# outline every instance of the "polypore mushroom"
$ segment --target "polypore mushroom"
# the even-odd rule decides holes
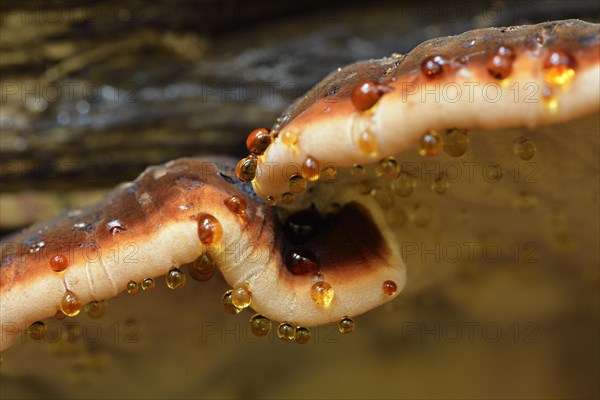
[[[446,237],[466,240],[493,241],[503,248],[515,240],[538,239],[541,253],[552,264],[553,241],[539,228],[549,216],[563,212],[579,229],[580,248],[592,248],[598,244],[598,181],[598,136],[600,36],[598,26],[578,21],[564,21],[525,27],[480,30],[423,43],[409,54],[355,64],[333,73],[290,109],[272,131],[256,130],[246,141],[251,155],[237,164],[235,180],[231,160],[182,159],[148,169],[136,181],[120,186],[100,203],[86,210],[68,213],[51,222],[36,226],[3,241],[0,274],[1,350],[31,323],[59,312],[74,316],[83,304],[116,296],[120,292],[153,285],[152,278],[167,274],[167,285],[176,289],[184,280],[178,266],[210,256],[234,290],[223,299],[237,308],[249,306],[266,317],[281,321],[280,336],[305,341],[305,327],[341,320],[340,330],[349,331],[352,317],[393,298],[405,283],[405,262],[417,244]],[[596,252],[586,252],[577,262],[598,263]],[[192,268],[191,273],[210,275],[210,271]]]

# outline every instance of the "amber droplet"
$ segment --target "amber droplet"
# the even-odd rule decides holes
[[[276,199],[272,196],[267,196],[264,201],[265,201],[265,204],[269,207],[275,207],[277,203]]]
[[[319,161],[315,158],[308,155],[303,163],[301,169],[301,173],[303,178],[309,181],[315,181],[319,179],[320,173]]]
[[[505,79],[511,74],[514,61],[516,56],[512,48],[505,46],[500,46],[494,54],[488,59],[487,66],[487,70],[490,75],[496,79]]]
[[[288,182],[290,191],[292,193],[300,193],[305,190],[307,186],[307,182],[302,176],[295,174],[290,177]]]
[[[352,177],[358,179],[363,178],[366,172],[365,167],[359,164],[354,164],[352,167],[350,172]]]
[[[247,308],[251,303],[252,296],[248,284],[243,285],[233,289],[231,294],[231,298],[232,304],[236,307],[240,309]]]
[[[378,148],[378,144],[374,134],[371,130],[367,129],[361,131],[358,138],[358,147],[360,151],[364,154],[373,154],[377,152]]]
[[[296,275],[313,274],[317,272],[319,268],[319,264],[316,255],[310,250],[304,247],[295,247],[286,255],[285,262],[286,267],[292,274]]]
[[[314,283],[311,289],[311,297],[314,303],[322,307],[329,307],[334,297],[334,291],[330,284],[324,281],[320,281],[315,283]]]
[[[251,155],[247,157],[240,160],[236,166],[236,176],[240,181],[245,182],[249,182],[254,179],[256,175],[257,165],[257,160],[255,156]]]
[[[186,276],[180,269],[176,268],[172,268],[166,275],[166,283],[169,288],[174,290],[183,288],[185,284],[186,280]]]
[[[232,290],[229,290],[223,294],[221,301],[223,306],[223,308],[227,313],[232,314],[237,314],[242,311],[242,309],[235,306],[232,301]]]
[[[288,341],[292,341],[295,339],[296,327],[293,325],[287,322],[283,322],[278,326],[277,330],[277,334],[280,339]]]
[[[155,287],[155,281],[151,278],[147,278],[142,281],[140,287],[141,285],[142,290],[147,291],[151,290],[152,289]]]
[[[388,296],[392,296],[396,294],[397,292],[397,285],[394,281],[390,280],[386,280],[383,284],[382,289],[384,294]]]
[[[193,263],[189,264],[188,270],[191,277],[195,280],[203,282],[211,279],[217,269],[215,264],[205,252],[197,258]]]
[[[560,86],[567,86],[575,75],[575,61],[571,55],[564,51],[553,51],[548,57],[544,65],[545,81],[550,84]]]
[[[296,327],[296,329],[294,337],[294,341],[298,344],[303,344],[307,343],[310,339],[311,335],[311,333],[309,329],[305,327]]]
[[[431,189],[436,193],[438,194],[442,194],[446,193],[450,185],[448,181],[441,176],[437,176],[434,180],[431,185]]]
[[[388,158],[381,159],[378,164],[376,168],[376,176],[386,182],[390,182],[397,178],[400,171],[400,168],[395,158],[393,157],[386,157]]]
[[[84,306],[84,310],[89,317],[97,319],[100,318],[105,315],[107,308],[107,303],[104,301],[92,301]]]
[[[467,131],[462,129],[452,129],[446,133],[443,137],[443,148],[446,153],[447,154],[452,157],[459,157],[465,154],[470,144],[470,140],[467,134]]]
[[[271,320],[259,314],[254,314],[250,319],[249,323],[251,332],[256,336],[260,337],[266,335],[270,332],[272,328],[272,324]]]
[[[383,84],[377,83],[371,81],[367,81],[356,86],[353,91],[351,96],[352,102],[356,109],[363,111],[367,110],[374,106],[385,93],[391,91],[391,88]]]
[[[81,304],[77,295],[68,289],[63,296],[61,303],[61,310],[65,315],[70,316],[74,316],[80,313],[81,308]]]
[[[223,233],[222,227],[219,221],[213,216],[209,214],[202,214],[197,217],[198,223],[198,235],[201,242],[206,245],[217,243],[221,241]]]
[[[536,153],[536,147],[534,143],[526,137],[521,137],[516,139],[514,143],[513,150],[514,154],[522,160],[526,161],[532,159]]]
[[[332,165],[327,165],[321,172],[321,180],[324,181],[329,182],[333,181],[337,179],[337,169]]]
[[[411,176],[405,172],[401,172],[398,178],[394,181],[392,185],[392,189],[397,196],[404,197],[408,197],[413,192],[416,185],[415,179]]]
[[[239,196],[233,195],[224,200],[224,203],[229,210],[236,214],[241,215],[245,213],[247,207],[247,203],[245,199]]]
[[[295,147],[297,143],[297,135],[295,132],[291,131],[285,131],[281,137],[282,143],[288,147]]]
[[[443,71],[443,67],[446,63],[446,61],[442,56],[436,55],[437,56],[432,56],[425,58],[422,62],[421,66],[421,70],[426,77],[432,78],[440,75]]]
[[[271,142],[271,135],[269,130],[265,128],[260,128],[251,132],[248,137],[246,141],[246,145],[251,154],[256,155],[262,155],[270,144]]]
[[[133,281],[128,281],[126,289],[128,294],[133,294],[137,293],[138,289],[138,287],[137,283]]]
[[[41,321],[37,321],[33,323],[27,328],[27,334],[28,332],[29,336],[35,340],[40,340],[44,338],[46,336],[47,332],[47,326]]]
[[[68,266],[68,260],[66,256],[60,254],[52,257],[50,259],[49,263],[50,267],[53,271],[60,272],[65,270]]]
[[[353,332],[355,328],[355,323],[353,319],[347,316],[342,318],[338,324],[338,330],[342,333],[347,334]]]
[[[419,154],[422,156],[434,156],[438,154],[442,146],[442,141],[440,136],[438,132],[434,130],[430,130],[424,134],[421,139],[419,149]]]
[[[291,192],[287,192],[282,195],[281,201],[286,204],[290,204],[293,203],[294,198],[294,194],[290,193]]]

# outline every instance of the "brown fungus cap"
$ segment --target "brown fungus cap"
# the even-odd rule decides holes
[[[273,131],[277,133],[277,138],[258,161],[258,170],[253,185],[258,195],[263,198],[270,196],[277,199],[288,190],[288,179],[302,164],[308,156],[315,157],[324,165],[334,165],[339,168],[372,163],[384,157],[398,154],[416,144],[425,132],[432,130],[442,131],[452,128],[490,130],[521,127],[532,128],[563,122],[598,112],[600,105],[600,29],[598,25],[577,20],[567,20],[528,26],[480,29],[454,36],[430,40],[418,46],[406,56],[394,55],[384,59],[359,62],[332,73],[287,110]],[[386,89],[379,91],[380,97],[371,108],[364,110],[360,102],[353,101],[353,92],[367,82],[376,82]],[[282,139],[291,133],[297,139],[292,147]]]

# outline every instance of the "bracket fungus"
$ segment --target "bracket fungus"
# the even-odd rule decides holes
[[[87,209],[68,212],[52,221],[34,226],[3,241],[0,271],[0,349],[6,349],[29,325],[39,335],[41,331],[38,321],[56,314],[76,315],[85,304],[97,305],[121,292],[153,289],[155,277],[167,275],[167,285],[175,290],[186,283],[184,263],[191,278],[209,280],[217,266],[232,289],[223,296],[223,303],[233,314],[248,306],[258,312],[249,323],[258,336],[270,331],[269,319],[281,321],[277,333],[283,339],[306,343],[311,326],[337,322],[342,333],[354,330],[353,317],[393,299],[402,289],[420,243],[452,237],[459,243],[492,242],[503,248],[515,241],[537,240],[541,257],[549,265],[556,262],[552,252],[568,251],[598,248],[598,151],[600,96],[600,28],[595,24],[569,20],[522,27],[483,29],[425,42],[408,54],[356,63],[332,73],[284,113],[272,130],[258,129],[247,138],[249,156],[238,163],[226,158],[181,159],[148,169],[133,182],[122,184],[101,202]],[[543,229],[557,213],[564,215],[577,230]],[[580,262],[598,265],[598,252],[577,253]],[[557,239],[573,234],[570,244]]]

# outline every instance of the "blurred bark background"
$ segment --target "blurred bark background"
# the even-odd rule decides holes
[[[120,181],[133,179],[147,166],[183,156],[215,154],[243,156],[246,134],[258,127],[271,125],[286,106],[337,67],[361,59],[382,57],[394,52],[404,53],[428,38],[459,33],[474,28],[540,22],[553,19],[580,18],[596,22],[600,16],[596,1],[443,2],[431,1],[398,2],[318,1],[134,1],[55,1],[3,1],[0,13],[0,88],[1,100],[0,236],[69,208],[92,202]]]

